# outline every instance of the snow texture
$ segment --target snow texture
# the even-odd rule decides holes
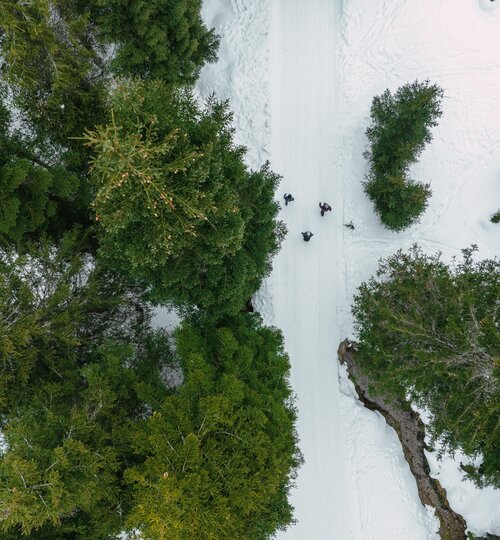
[[[423,507],[396,434],[379,414],[366,410],[356,398],[353,386],[336,360],[337,345],[345,336],[354,336],[350,307],[356,287],[375,272],[378,259],[417,242],[430,254],[441,250],[446,261],[460,254],[460,249],[475,242],[482,258],[498,254],[500,226],[489,222],[489,217],[500,205],[500,99],[500,64],[497,53],[500,45],[500,3],[487,0],[376,0],[204,0],[203,17],[222,36],[218,63],[205,67],[197,89],[204,98],[214,91],[220,99],[228,99],[234,115],[237,142],[248,146],[247,163],[256,170],[267,158],[283,179],[278,197],[291,192],[296,200],[282,209],[281,216],[290,231],[274,263],[273,272],[254,301],[266,322],[282,329],[292,365],[291,383],[297,396],[299,442],[306,461],[290,496],[298,523],[278,537],[287,539],[428,540],[437,538],[438,523],[431,510]],[[368,167],[362,156],[367,144],[365,135],[372,96],[414,80],[427,78],[445,88],[444,112],[431,144],[411,172],[416,179],[431,183],[433,194],[422,221],[403,233],[392,233],[381,226],[361,188]],[[431,457],[431,467],[449,493],[451,507],[463,514],[473,531],[499,533],[500,491],[483,492],[479,506],[463,487],[456,462],[448,459],[441,464]],[[330,203],[334,210],[321,218],[318,206],[318,201]],[[300,233],[308,229],[315,234],[309,243],[304,242]],[[354,231],[342,226],[352,220]],[[446,474],[444,463],[455,472]]]

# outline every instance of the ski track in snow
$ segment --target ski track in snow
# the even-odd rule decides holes
[[[336,360],[337,343],[353,333],[350,306],[356,287],[375,273],[378,259],[417,242],[428,252],[442,251],[446,260],[460,253],[460,249],[475,242],[484,258],[498,254],[498,228],[487,220],[500,201],[499,175],[500,63],[498,55],[500,12],[484,0],[439,0],[406,1],[390,0],[204,0],[203,19],[222,36],[218,63],[204,67],[198,88],[203,98],[214,92],[220,99],[228,99],[233,110],[236,141],[248,147],[247,164],[256,170],[269,158],[273,169],[284,176],[277,196],[290,191],[296,200],[280,212],[290,231],[254,304],[266,322],[282,329],[292,365],[291,384],[297,395],[299,444],[306,460],[290,496],[298,523],[278,537],[302,540],[428,540],[437,538],[438,523],[432,512],[422,506],[396,434],[379,414],[368,411],[355,397],[353,386]],[[360,185],[367,171],[364,154],[371,99],[386,88],[394,89],[406,82],[429,78],[446,89],[442,118],[431,143],[412,172],[415,178],[432,184],[433,196],[421,222],[403,233],[394,234],[381,227]],[[480,533],[498,528],[500,500],[498,490],[488,500],[455,478],[449,497],[453,509],[464,514],[471,529]],[[334,211],[321,219],[318,207],[319,200],[330,202]],[[303,242],[299,232],[310,228],[315,235],[309,243]],[[467,499],[481,500],[482,513],[473,510]],[[352,220],[356,228],[353,232],[341,225]],[[446,474],[439,477],[446,488]],[[433,470],[440,472],[432,459]]]

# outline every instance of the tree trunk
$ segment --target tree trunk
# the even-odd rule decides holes
[[[379,411],[385,418],[388,424],[395,429],[402,445],[405,457],[416,480],[419,496],[423,504],[433,506],[440,523],[439,535],[443,540],[459,540],[466,539],[466,523],[463,517],[452,510],[447,500],[446,491],[437,480],[430,477],[430,468],[424,453],[425,443],[424,444],[425,427],[417,413],[411,409],[410,405],[407,401],[387,402],[380,397],[370,395],[368,391],[369,380],[366,376],[362,375],[355,362],[356,344],[345,339],[338,347],[338,356],[341,363],[346,364],[348,372],[358,394],[359,398],[368,409]]]

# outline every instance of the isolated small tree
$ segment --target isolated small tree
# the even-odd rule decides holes
[[[500,209],[493,213],[490,219],[491,222],[494,223],[499,223],[500,221]]]
[[[409,254],[400,252],[380,262],[376,277],[361,285],[354,299],[353,311],[360,342],[356,359],[361,370],[368,375],[374,392],[390,397],[403,399],[407,396],[431,413],[429,428],[433,441],[439,440],[451,451],[459,448],[469,455],[483,457],[480,467],[469,467],[468,472],[480,484],[500,485],[498,443],[500,435],[500,341],[499,337],[500,263],[496,260],[473,261],[474,248],[463,250],[464,260],[449,267],[441,261],[439,255],[427,256],[416,245]]]
[[[189,91],[172,88],[159,81],[145,83],[139,82],[119,87],[114,97],[110,123],[87,135],[87,141],[96,153],[91,167],[96,193],[94,206],[101,258],[149,291],[156,302],[173,302],[179,307],[191,310],[197,307],[215,318],[224,313],[237,313],[259,286],[263,277],[270,269],[270,259],[277,250],[284,233],[284,226],[276,220],[278,209],[273,197],[279,178],[266,165],[258,172],[249,173],[243,162],[244,148],[234,145],[230,114],[226,104],[210,100],[202,111]]]
[[[292,523],[292,511],[287,496],[296,469],[301,462],[294,426],[295,416],[290,388],[287,381],[289,364],[279,331],[261,326],[258,316],[243,314],[217,325],[197,327],[186,324],[176,333],[177,352],[185,373],[185,381],[179,389],[160,404],[153,405],[154,411],[135,440],[136,452],[145,458],[143,464],[128,470],[125,476],[134,488],[134,505],[128,521],[129,528],[139,530],[144,537],[177,540],[233,539],[260,540],[271,538]]]
[[[388,90],[373,99],[371,110],[372,123],[366,132],[371,148],[364,154],[370,164],[370,171],[364,184],[365,191],[370,199],[374,202],[376,211],[385,225],[392,230],[399,231],[406,228],[416,221],[426,208],[431,191],[428,184],[422,184],[411,179],[408,175],[410,166],[415,163],[426,145],[432,140],[431,128],[437,125],[437,119],[442,115],[441,104],[444,92],[439,86],[431,84],[428,80],[422,83],[417,81],[400,87],[394,95]]]

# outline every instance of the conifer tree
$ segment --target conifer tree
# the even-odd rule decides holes
[[[31,247],[29,255],[18,256],[15,252],[2,252],[0,262],[0,426],[5,441],[0,452],[0,530],[15,538],[82,538],[97,539],[114,538],[122,530],[130,502],[130,490],[123,483],[124,470],[137,462],[130,443],[133,427],[149,413],[144,397],[161,399],[165,391],[159,380],[160,369],[168,353],[168,342],[159,334],[151,334],[148,327],[148,310],[133,291],[125,289],[113,276],[89,265],[88,258],[78,254],[76,235],[64,238],[57,250],[47,243]]]
[[[77,224],[86,227],[90,226],[89,215],[90,193],[86,177],[88,170],[89,151],[80,140],[84,130],[103,121],[106,108],[108,65],[102,60],[103,52],[93,37],[87,16],[78,14],[73,1],[57,2],[46,0],[31,2],[19,2],[15,0],[0,0],[0,53],[2,60],[0,71],[2,82],[2,102],[16,111],[15,125],[18,132],[22,133],[21,144],[16,145],[16,156],[30,161],[18,164],[21,171],[16,176],[17,180],[7,180],[9,193],[15,188],[27,212],[19,212],[17,219],[23,214],[26,223],[18,223],[16,227],[18,239],[27,232],[35,234],[49,225],[50,234],[55,237]],[[10,204],[5,211],[13,216],[13,198],[8,194]],[[2,161],[12,163],[13,158],[11,154]],[[56,198],[61,198],[64,204],[54,204]],[[9,125],[9,134],[14,130]]]
[[[285,529],[292,521],[292,509],[286,497],[300,459],[294,427],[295,413],[291,403],[292,395],[287,380],[289,365],[278,330],[262,327],[257,316],[243,314],[219,324],[198,326],[186,324],[176,333],[177,352],[185,375],[184,383],[161,403],[154,406],[154,411],[137,433],[134,449],[145,458],[142,464],[127,470],[126,477],[134,489],[134,503],[128,522],[130,528],[138,528],[146,538],[168,538],[172,540],[223,539],[257,540],[272,538],[277,531]]]
[[[191,83],[196,80],[199,70],[204,64],[215,60],[218,43],[218,38],[213,30],[208,30],[203,23],[200,13],[201,0],[178,0],[174,2],[166,0],[79,0],[80,7],[84,13],[89,13],[98,39],[116,48],[116,55],[112,63],[116,73],[127,75],[134,75],[150,79],[161,79],[170,83]]]
[[[29,238],[35,238],[47,232],[57,235],[63,225],[60,217],[56,216],[63,206],[71,204],[79,186],[79,177],[61,165],[45,163],[37,154],[32,142],[11,132],[10,117],[5,106],[0,102],[0,243],[20,245]]]
[[[120,87],[114,97],[110,123],[87,135],[87,140],[95,152],[92,168],[92,177],[96,192],[94,204],[101,257],[113,267],[150,290],[151,296],[156,302],[171,302],[190,311],[196,307],[215,318],[222,313],[236,313],[259,286],[263,276],[270,270],[270,258],[277,250],[284,233],[283,225],[275,220],[279,206],[272,200],[279,178],[266,166],[257,172],[249,173],[243,162],[244,148],[235,146],[227,104],[210,100],[202,111],[188,90],[170,88],[159,81],[145,83],[138,82]]]
[[[421,83],[417,81],[401,86],[394,95],[388,90],[373,99],[371,110],[372,125],[365,132],[372,147],[364,154],[370,164],[370,171],[364,184],[365,191],[370,199],[374,202],[376,211],[385,225],[392,230],[399,231],[408,227],[418,219],[425,209],[431,192],[429,185],[417,182],[409,177],[409,166],[414,164],[426,145],[432,140],[431,128],[437,125],[437,119],[442,115],[441,104],[444,92],[439,86],[432,84],[428,80]]]
[[[353,311],[360,340],[359,351],[355,358],[361,369],[369,376],[374,392],[397,399],[408,397],[431,413],[429,428],[433,441],[440,440],[448,450],[460,449],[468,455],[483,458],[479,467],[468,467],[467,472],[480,484],[500,485],[498,443],[500,435],[500,339],[498,334],[500,289],[500,264],[498,260],[474,261],[473,255],[475,248],[464,249],[464,261],[448,266],[442,262],[439,255],[427,256],[416,245],[409,254],[400,252],[380,262],[377,277],[361,285],[355,297]]]
[[[61,149],[71,149],[71,158],[80,169],[85,167],[86,155],[81,155],[83,148],[81,142],[71,138],[81,136],[85,128],[89,128],[102,121],[105,108],[105,81],[108,66],[101,60],[102,53],[92,35],[87,16],[78,14],[72,0],[64,1],[38,0],[34,2],[20,2],[13,0],[0,0],[0,51],[2,55],[1,76],[8,84],[15,105],[23,112],[30,131],[37,135],[40,148],[47,153],[52,146],[55,153],[60,154]]]
[[[279,332],[262,326],[258,317],[246,314],[213,325],[185,324],[176,337],[177,353],[185,379],[178,388],[166,387],[162,377],[173,361],[166,336],[149,330],[149,312],[135,291],[127,289],[111,274],[89,264],[88,257],[75,253],[75,237],[65,236],[57,249],[46,243],[31,247],[30,255],[0,252],[0,426],[4,439],[0,452],[0,529],[6,538],[57,539],[69,538],[112,539],[125,529],[149,538],[270,538],[293,521],[287,494],[300,460],[294,427],[295,415],[287,379],[289,364]]]

